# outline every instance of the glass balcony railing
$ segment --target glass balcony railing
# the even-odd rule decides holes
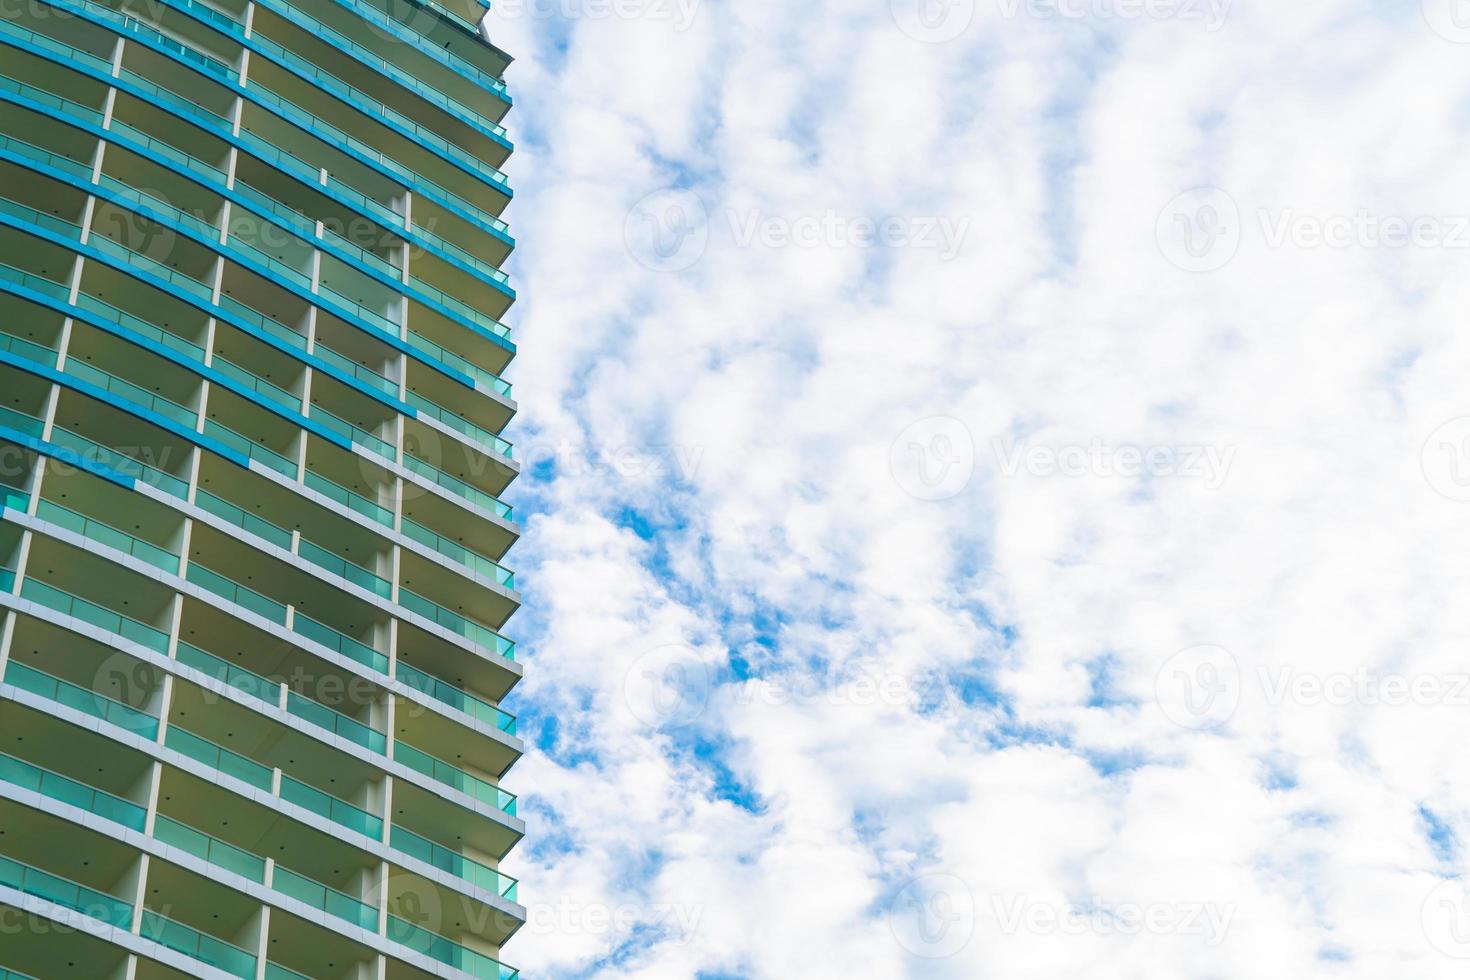
[[[390,583],[367,569],[339,557],[334,553],[302,538],[299,545],[298,553],[301,558],[381,597],[387,599],[391,597],[392,588]]]
[[[409,230],[432,245],[431,251],[441,252],[467,266],[484,277],[508,285],[509,278],[507,273],[463,248],[452,243],[418,224],[411,224]]]
[[[44,346],[40,344],[4,333],[0,333],[0,349],[21,358],[35,362],[51,368],[55,367],[59,353],[56,349]]]
[[[104,118],[102,113],[90,107],[56,95],[48,91],[7,76],[0,76],[0,91],[39,103],[61,115],[73,116],[94,125],[100,126]],[[24,40],[24,35],[39,36],[11,24],[6,24],[0,32]],[[89,166],[86,173],[90,174],[91,169]]]
[[[392,78],[433,104],[501,136],[506,135],[503,127],[461,102],[442,93],[414,75],[385,60],[364,45],[359,44],[291,5],[274,0],[262,0],[265,6],[317,37],[331,40],[335,47],[347,52],[374,70]],[[492,79],[496,92],[504,97],[504,84]]]
[[[515,816],[517,797],[478,777],[471,775],[460,768],[400,741],[393,746],[393,759],[413,770],[508,815]]]
[[[273,872],[272,885],[273,889],[330,915],[372,932],[377,933],[378,913],[375,908],[342,892],[324,885],[277,865]]]
[[[135,143],[139,144],[145,157],[166,159],[183,169],[208,177],[217,183],[224,184],[228,178],[223,170],[114,118],[109,127],[109,133],[124,135]]]
[[[224,599],[282,626],[286,625],[287,607],[202,565],[191,563],[186,572],[186,580]]]
[[[306,976],[268,961],[265,967],[264,980],[311,980]]]
[[[170,726],[165,733],[165,746],[220,772],[233,777],[266,792],[272,791],[273,770],[177,726]]]
[[[42,294],[62,302],[67,302],[70,292],[69,285],[26,272],[8,264],[0,263],[0,279],[10,283]]]
[[[64,372],[162,416],[193,431],[197,422],[197,412],[145,389],[87,362],[70,358],[66,361]]]
[[[311,403],[309,418],[353,444],[361,446],[376,455],[389,461],[396,461],[397,453],[393,446],[376,435],[362,428],[344,420],[315,403]]]
[[[85,810],[110,821],[139,832],[145,828],[147,812],[146,808],[56,773],[5,754],[0,754],[0,780],[60,802]]]
[[[201,489],[196,491],[196,505],[202,509],[236,527],[289,551],[292,544],[292,533],[250,513],[206,491]]]
[[[318,341],[313,351],[316,356],[344,373],[385,394],[396,398],[400,387],[397,383],[334,351]]]
[[[92,170],[90,166],[72,158],[48,151],[35,145],[11,136],[0,136],[0,150],[14,154],[81,178],[90,182]],[[0,76],[0,90],[10,90],[11,79]]]
[[[211,243],[218,243],[219,227],[196,215],[178,208],[159,198],[106,174],[101,174],[97,182],[100,187],[107,189],[112,200],[124,202],[129,208],[142,214],[152,213],[165,215],[174,223],[193,232]]]
[[[238,366],[217,354],[211,358],[210,366],[242,387],[293,411],[299,413],[302,408],[302,398]]]
[[[394,522],[393,512],[357,493],[344,487],[313,471],[308,468],[303,481],[304,485],[352,511],[390,528]]]
[[[202,363],[204,356],[203,348],[168,331],[163,330],[147,321],[112,306],[82,291],[78,296],[75,305],[86,311],[134,332],[163,347]]]
[[[444,307],[495,336],[505,339],[510,337],[510,329],[499,321],[487,314],[466,304],[451,294],[430,285],[418,277],[410,275],[409,280],[418,290]],[[499,283],[504,277],[503,273],[499,278],[491,277]]]
[[[472,486],[457,478],[405,452],[401,465],[406,469],[479,508],[487,510],[507,520],[511,520],[512,508],[492,495]]]
[[[171,551],[138,538],[109,525],[83,515],[46,499],[38,501],[36,516],[42,520],[129,555],[172,574],[177,574],[180,566],[180,557]]]
[[[6,683],[61,705],[102,720],[150,740],[156,739],[160,720],[143,711],[12,660],[6,667],[4,677]]]
[[[351,638],[298,612],[294,617],[293,628],[295,632],[350,659],[376,670],[386,673],[388,664],[388,657],[363,642]]]
[[[50,441],[54,444],[71,450],[86,459],[147,484],[161,491],[182,499],[187,497],[188,483],[154,466],[94,441],[73,431],[58,426],[53,428]]]
[[[22,598],[41,604],[63,615],[67,615],[109,632],[116,634],[160,654],[167,654],[169,638],[167,633],[142,622],[33,578],[25,578],[21,590]]]
[[[407,686],[508,734],[514,735],[516,731],[516,720],[514,716],[471,694],[400,660],[397,665],[397,679]]]
[[[27,491],[5,485],[0,485],[0,510],[10,510],[23,514],[27,512],[31,494]]]
[[[149,910],[144,910],[142,917],[141,936],[198,961],[217,968],[243,980],[253,980],[256,972],[256,957],[236,946]]]
[[[4,197],[0,197],[0,213],[26,223],[47,229],[69,239],[79,240],[81,229],[79,225],[50,214],[29,207]]]
[[[407,336],[407,343],[425,357],[438,362],[470,378],[507,397],[511,395],[511,386],[492,373],[482,368],[463,356],[447,349],[410,330]]]
[[[406,517],[402,521],[402,532],[404,536],[462,565],[474,574],[488,578],[509,589],[515,589],[514,574],[496,562],[438,534]]]
[[[380,754],[386,752],[386,736],[369,726],[292,691],[287,696],[287,712],[346,740]]]
[[[287,457],[252,440],[212,419],[206,419],[203,428],[203,434],[218,440],[248,458],[258,462],[283,475],[294,479],[297,472],[297,464]]]
[[[395,339],[400,338],[401,326],[386,314],[349,298],[324,283],[318,283],[317,295],[329,299],[337,306],[345,310],[355,318],[366,323],[384,336]]]
[[[383,820],[354,805],[287,776],[283,776],[280,795],[282,799],[308,810],[332,822],[348,828],[376,840],[382,839]]]
[[[307,349],[307,339],[293,329],[226,295],[221,295],[218,306],[235,317],[253,326],[262,333],[278,340],[284,345],[303,352]]]
[[[513,448],[510,442],[425,399],[414,392],[410,391],[406,393],[406,402],[422,415],[433,418],[454,431],[465,436],[471,441],[492,453],[509,458],[513,456]]]
[[[163,815],[156,816],[153,835],[156,840],[190,854],[208,863],[242,876],[257,883],[264,883],[265,869],[265,859],[213,837]]]
[[[399,588],[399,603],[406,608],[474,644],[509,660],[515,660],[515,644],[488,627],[468,619],[404,588]]]
[[[391,914],[387,918],[387,934],[389,939],[422,953],[439,962],[466,973],[478,980],[516,980],[518,972],[481,953],[470,949]]]
[[[0,425],[39,439],[45,430],[45,423],[41,418],[6,407],[0,405]]]
[[[385,14],[377,7],[362,0],[337,0],[338,4],[360,16],[447,67],[495,93],[508,101],[505,83],[493,74],[479,69],[464,58],[439,48],[434,42],[417,31]]]
[[[125,930],[131,926],[133,909],[130,904],[98,890],[49,873],[7,857],[0,856],[0,884],[75,911]]]
[[[514,879],[395,824],[390,831],[390,846],[429,865],[491,893],[512,901],[517,901],[518,882]]]
[[[226,685],[273,706],[278,703],[280,684],[255,673],[235,665],[181,640],[177,649],[177,659],[179,663],[205,674]]]
[[[88,246],[115,260],[122,265],[137,269],[174,286],[181,291],[204,303],[211,303],[213,291],[210,285],[179,270],[167,266],[131,249],[101,234],[95,234],[88,238]]]
[[[11,593],[14,587],[15,581],[15,570],[11,568],[0,568],[0,591],[7,595]]]

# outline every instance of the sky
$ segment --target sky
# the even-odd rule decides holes
[[[529,752],[505,783],[522,796],[529,836],[508,862],[530,919],[503,955],[529,977],[715,980],[734,978],[1195,980],[1461,978],[1470,962],[1466,842],[1470,829],[1470,548],[1470,181],[1470,4],[1460,0],[779,0],[495,0],[489,34],[510,53],[515,310],[517,420],[508,431],[525,471],[511,495],[526,534],[511,556],[526,604],[511,623],[527,672],[512,700]]]

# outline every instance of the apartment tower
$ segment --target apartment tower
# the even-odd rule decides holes
[[[503,373],[515,351],[502,320],[515,296],[500,268],[514,244],[504,223],[508,56],[482,35],[478,0],[9,0],[0,27],[0,828],[0,978],[375,980],[514,978],[500,950],[526,917],[500,864],[525,829],[503,779],[523,748],[501,703],[522,673],[503,627],[520,602],[504,558],[519,529],[503,493],[518,471],[502,432],[516,410]]]

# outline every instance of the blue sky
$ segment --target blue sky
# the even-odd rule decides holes
[[[1235,0],[744,0],[501,0],[490,33],[511,53],[516,309],[517,452],[529,465],[514,494],[527,534],[512,556],[528,603],[511,624],[528,666],[515,701],[531,751],[507,784],[525,797],[530,836],[510,862],[531,919],[505,954],[531,976],[557,978],[1193,978],[1462,976],[1470,945],[1465,885],[1470,719],[1463,542],[1470,527],[1469,192],[1463,179],[1470,100],[1470,12],[1451,0],[1353,5]]]

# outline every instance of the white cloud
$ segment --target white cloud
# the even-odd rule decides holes
[[[1468,504],[1447,499],[1470,453],[1425,442],[1446,421],[1469,414],[1463,278],[1470,247],[1272,242],[1272,228],[1433,218],[1445,229],[1470,210],[1464,183],[1466,50],[1430,30],[1417,5],[1235,2],[1217,31],[1179,20],[1041,19],[986,0],[958,40],[926,45],[898,29],[884,4],[703,2],[684,31],[668,18],[594,16],[591,0],[555,17],[502,17],[492,36],[512,53],[517,306],[519,443],[560,449],[522,488],[528,535],[513,555],[531,603],[512,625],[530,655],[521,698],[534,750],[511,777],[526,794],[531,837],[513,862],[534,919],[505,957],[544,977],[1202,977],[1450,978],[1463,972],[1456,909],[1430,895],[1442,878],[1465,872],[1470,706],[1271,703],[1260,671],[1372,671],[1438,679],[1465,672]],[[1203,643],[1230,651],[1239,706],[1220,728],[1179,727],[1155,702],[1156,672],[1174,653]],[[974,475],[947,500],[918,500],[890,468],[899,433],[936,415],[960,419],[973,445]],[[657,272],[627,218],[654,191],[692,193],[708,214],[707,241],[682,271]],[[1216,186],[1239,213],[1235,256],[1210,273],[1179,269],[1184,230],[1159,216],[1176,194]],[[951,260],[932,248],[856,246],[866,220],[968,224]],[[1121,450],[1216,453],[1218,481],[1175,471],[1117,472]],[[1006,468],[998,445],[1022,442],[1082,462],[1077,472]],[[741,227],[781,235],[816,227],[820,245],[741,243]],[[577,909],[620,910],[640,923],[597,929]],[[1189,924],[1228,921],[1220,938]]]

